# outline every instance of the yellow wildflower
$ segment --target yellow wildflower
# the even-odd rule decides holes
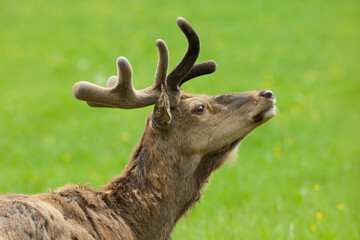
[[[123,142],[128,142],[129,141],[131,137],[129,133],[127,132],[122,132],[120,137]]]
[[[314,231],[318,230],[317,229],[316,225],[311,225],[310,228],[310,230],[314,232]]]
[[[337,205],[337,209],[340,211],[342,211],[344,208],[344,204],[341,203]]]
[[[316,215],[316,218],[320,220],[321,220],[323,216],[322,213],[318,212]]]
[[[273,155],[277,158],[281,157],[282,155],[282,149],[281,151],[282,144],[279,142],[275,142],[274,144],[273,151]]]

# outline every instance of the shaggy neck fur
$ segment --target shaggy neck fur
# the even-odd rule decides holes
[[[170,239],[170,235],[176,223],[183,214],[200,199],[200,190],[206,182],[212,171],[220,167],[225,160],[229,149],[226,149],[219,153],[205,156],[193,155],[188,155],[178,152],[164,139],[157,137],[150,130],[146,130],[139,143],[133,153],[130,161],[121,175],[102,188],[107,194],[110,202],[116,207],[118,212],[133,231],[136,239]],[[192,162],[200,162],[200,164],[193,169],[188,169]]]

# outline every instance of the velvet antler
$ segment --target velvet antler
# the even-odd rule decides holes
[[[200,42],[198,36],[195,31],[187,21],[183,18],[178,18],[177,23],[179,27],[185,35],[188,41],[188,48],[186,53],[183,58],[175,68],[167,75],[169,56],[168,50],[164,41],[160,39],[156,42],[159,56],[157,68],[155,76],[155,81],[153,85],[142,90],[137,90],[133,87],[132,78],[132,69],[128,60],[124,57],[119,57],[117,60],[118,75],[109,78],[106,88],[84,81],[76,83],[73,87],[73,93],[74,97],[87,102],[89,106],[96,107],[109,107],[129,109],[134,108],[139,108],[154,104],[157,100],[161,93],[161,85],[164,85],[168,94],[171,99],[172,106],[178,104],[180,93],[180,86],[185,82],[196,77],[214,72],[216,69],[216,63],[211,60],[194,65],[199,54],[200,48]]]

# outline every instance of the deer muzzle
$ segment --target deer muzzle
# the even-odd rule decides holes
[[[249,119],[256,123],[264,122],[275,116],[276,112],[275,111],[275,97],[272,91],[268,90],[253,90],[255,91],[245,92],[229,93],[218,95],[211,98],[222,107],[227,109],[231,111],[238,112],[242,115],[249,115]]]

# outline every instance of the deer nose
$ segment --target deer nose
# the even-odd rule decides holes
[[[270,100],[273,100],[274,98],[274,93],[273,95],[272,91],[268,90],[264,90],[266,91],[261,92],[260,96],[261,94],[261,96]]]

